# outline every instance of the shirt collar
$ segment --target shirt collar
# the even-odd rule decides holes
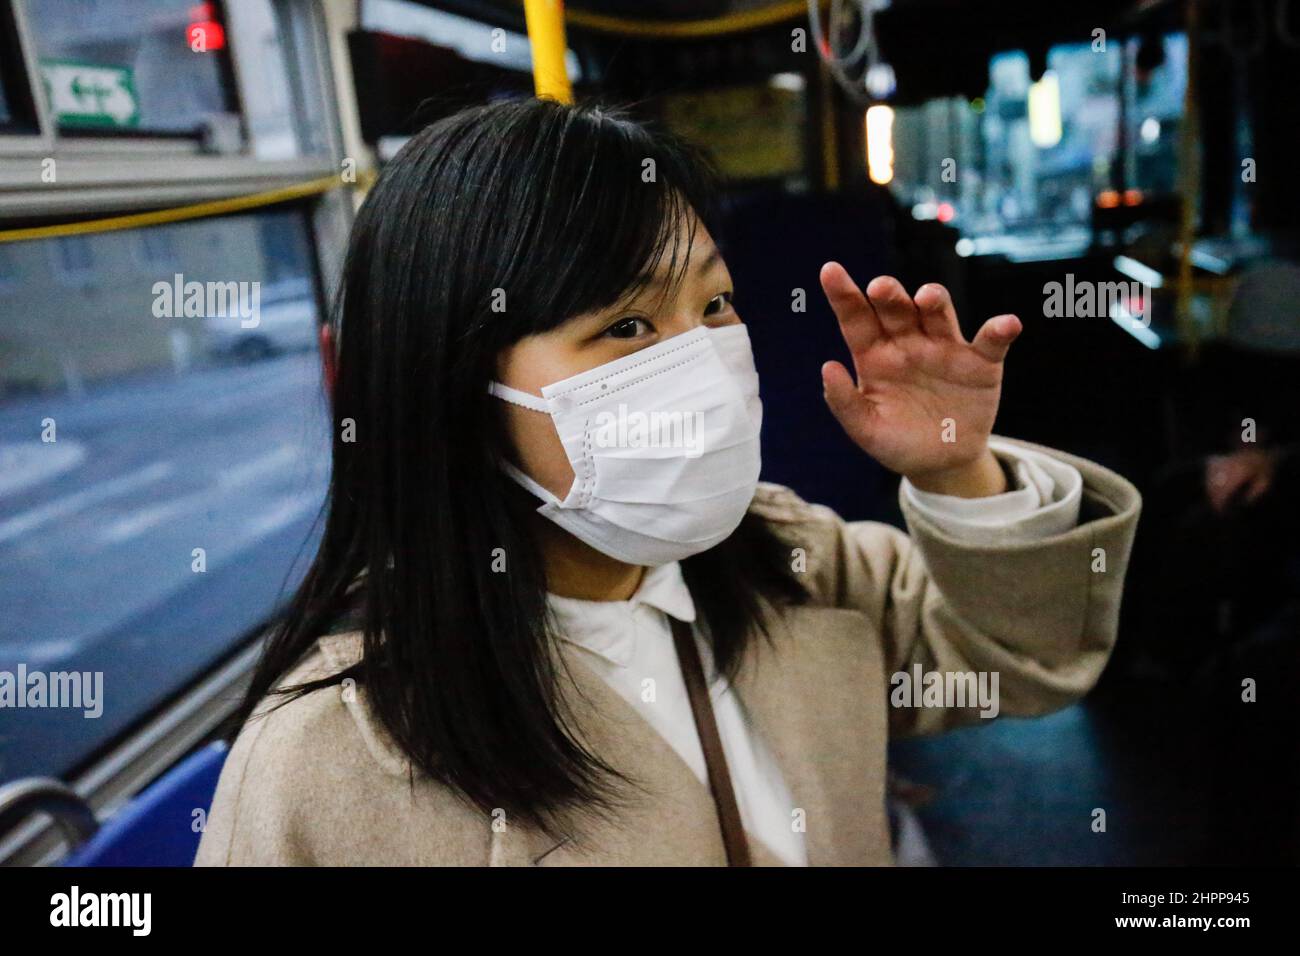
[[[558,625],[561,638],[623,667],[630,664],[635,647],[636,630],[633,616],[639,607],[649,607],[682,621],[692,624],[696,618],[696,607],[676,561],[647,569],[636,592],[627,601],[593,601],[547,594],[548,603]]]

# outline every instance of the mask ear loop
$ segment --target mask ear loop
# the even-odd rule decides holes
[[[503,400],[522,407],[550,415],[549,403],[545,399],[494,381],[489,383],[488,392]],[[512,463],[504,460],[501,464],[502,469],[520,485],[542,501],[544,506],[548,504],[556,506],[560,505],[560,499]]]
[[[526,490],[542,501],[543,507],[547,505],[560,506],[562,501],[555,495],[512,463],[508,462],[502,462],[501,467],[508,475]]]
[[[550,405],[546,399],[505,385],[494,381],[489,383],[488,389],[489,393],[510,403],[532,410],[550,414]]]

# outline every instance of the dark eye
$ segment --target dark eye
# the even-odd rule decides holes
[[[618,321],[607,328],[604,333],[612,338],[625,339],[634,338],[646,331],[652,331],[652,327],[645,319],[638,317],[628,317]]]
[[[709,301],[705,308],[704,313],[707,316],[718,314],[726,310],[731,304],[733,293],[729,291],[719,294]]]

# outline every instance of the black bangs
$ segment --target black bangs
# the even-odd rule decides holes
[[[577,314],[608,307],[635,296],[663,258],[674,281],[684,270],[690,252],[677,241],[681,225],[693,212],[708,229],[713,217],[718,177],[704,154],[661,130],[633,121],[622,107],[566,106],[547,101],[523,100],[471,109],[438,122],[414,136],[387,168],[366,204],[382,210],[403,233],[403,240],[384,243],[408,257],[407,268],[440,268],[454,273],[457,300],[438,304],[451,333],[483,337],[497,349],[530,334],[548,330]],[[392,202],[399,183],[409,204],[411,180],[423,181],[422,199],[432,207],[426,217]],[[410,230],[417,222],[427,229]]]
[[[526,301],[525,308],[536,306],[536,317],[530,331],[543,331],[576,314],[606,308],[635,296],[663,259],[673,282],[685,271],[691,248],[679,246],[679,228],[695,213],[707,228],[712,218],[715,180],[707,161],[689,146],[630,121],[621,112],[598,109],[576,111],[558,136],[547,196],[532,196],[537,235],[551,237],[539,263],[551,282],[533,289],[538,301]]]

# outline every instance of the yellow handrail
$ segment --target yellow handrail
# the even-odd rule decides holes
[[[220,215],[281,203],[324,193],[340,187],[368,186],[374,175],[372,171],[361,171],[355,183],[345,181],[340,175],[333,175],[261,192],[170,208],[56,225],[15,229],[0,231],[0,243],[60,237],[130,229]]]
[[[572,26],[595,31],[622,35],[669,39],[676,38],[698,38],[752,30],[807,16],[807,4],[802,0],[783,0],[766,7],[725,14],[717,17],[695,20],[648,20],[628,18],[569,9],[564,18]]]

